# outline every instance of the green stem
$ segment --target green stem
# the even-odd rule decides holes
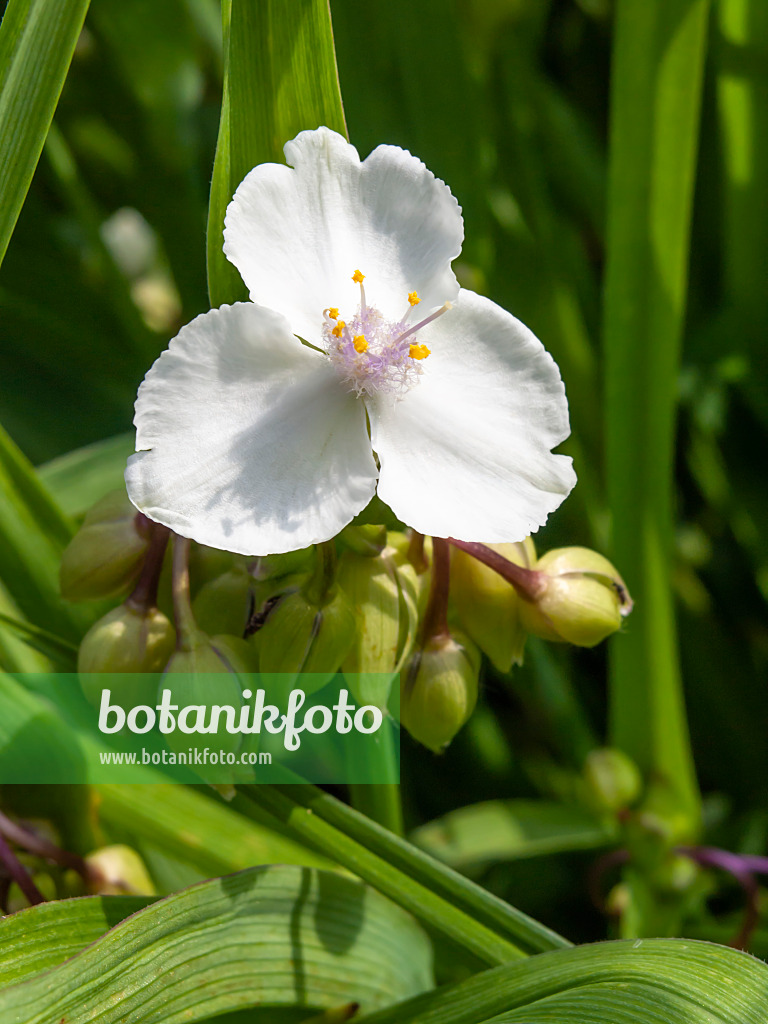
[[[606,388],[605,415],[607,490],[612,522],[613,556],[637,601],[631,627],[612,643],[610,678],[610,743],[626,752],[642,768],[649,787],[649,805],[680,835],[695,835],[699,827],[700,805],[683,701],[671,583],[673,552],[673,465],[677,378],[686,299],[689,239],[708,10],[708,0],[619,0],[617,7],[612,82],[608,240],[604,324]]]
[[[303,785],[284,787],[262,785],[238,787],[248,797],[309,842],[364,879],[417,916],[477,955],[486,963],[497,963],[527,954],[570,946],[568,941],[417,848],[315,787]]]
[[[402,836],[404,831],[400,786],[396,784],[350,784],[349,789],[349,794],[352,807],[362,814],[386,828],[395,834]]]
[[[177,650],[191,650],[194,644],[194,640],[199,631],[192,612],[190,594],[189,563],[189,555],[191,544],[189,539],[174,534],[172,574],[172,590],[174,618],[177,635]]]
[[[433,537],[432,575],[430,592],[421,627],[421,644],[425,644],[431,639],[450,638],[447,616],[450,575],[450,567],[448,543],[443,539]]]
[[[397,781],[373,784],[349,784],[349,793],[351,804],[354,809],[398,836],[404,835],[404,827],[400,787]],[[399,779],[398,762],[399,750],[396,749],[395,732],[396,725],[388,720],[379,732],[379,743],[365,742],[362,748],[362,754],[367,760],[366,766],[372,778]]]

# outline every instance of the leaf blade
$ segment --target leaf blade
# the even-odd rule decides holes
[[[0,92],[0,150],[5,156],[0,169],[0,264],[3,259],[33,176],[89,5],[89,0],[10,0],[0,26],[0,53],[4,70]]]

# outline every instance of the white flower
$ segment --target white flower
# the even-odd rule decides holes
[[[137,453],[129,461],[126,478],[130,499],[146,516],[204,544],[246,554],[280,553],[332,538],[378,494],[401,520],[424,534],[490,542],[518,541],[541,526],[576,483],[570,459],[549,451],[569,435],[567,403],[557,367],[535,336],[518,320],[486,298],[460,289],[450,266],[463,242],[462,212],[447,187],[406,151],[381,145],[363,161],[343,137],[323,128],[301,133],[284,147],[289,166],[266,164],[255,167],[238,188],[226,215],[224,251],[244,278],[252,301],[214,309],[186,325],[146,375],[136,401]]]

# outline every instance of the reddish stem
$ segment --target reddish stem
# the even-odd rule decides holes
[[[45,898],[34,883],[23,864],[18,859],[4,838],[0,834],[0,864],[11,878],[17,885],[31,905],[35,905],[45,902]]]
[[[450,637],[450,632],[448,627],[447,616],[450,570],[450,561],[448,541],[438,538],[433,538],[433,550],[431,587],[422,627],[422,640],[424,644],[433,639],[446,639]]]
[[[73,869],[87,881],[91,878],[92,872],[85,860],[77,854],[71,853],[58,847],[45,838],[38,836],[32,831],[13,821],[0,811],[0,834],[20,847],[40,857],[58,864],[64,867]]]
[[[521,598],[532,603],[539,599],[546,588],[548,578],[546,574],[536,570],[527,569],[512,562],[483,543],[462,541],[449,537],[446,542],[464,551],[496,572],[512,585]]]
[[[428,568],[428,562],[424,550],[424,535],[414,530],[411,530],[407,554],[407,559],[413,567],[417,574],[422,575]]]
[[[126,600],[127,606],[136,611],[143,612],[156,606],[159,581],[163,565],[164,556],[170,535],[170,530],[165,526],[151,522],[150,527],[150,541],[142,570],[135,588]]]

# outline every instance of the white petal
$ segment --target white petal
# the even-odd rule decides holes
[[[326,359],[299,343],[282,315],[248,302],[205,313],[186,326],[153,366],[139,390],[136,406],[137,454],[130,458],[125,476],[131,501],[147,516],[203,544],[245,554],[263,555],[297,549],[335,536],[369,501],[375,489],[376,467],[371,453],[363,404],[344,391]]]
[[[462,289],[457,306],[418,334],[417,341],[430,347],[432,354],[424,360],[422,377],[400,402],[382,394],[366,400],[371,422],[373,446],[381,462],[378,494],[401,520],[424,534],[485,542],[514,542],[539,529],[576,483],[570,458],[549,452],[569,434],[567,402],[557,366],[534,335],[523,324],[489,300]]]
[[[358,268],[365,276],[366,300],[387,318],[398,320],[408,308],[407,293],[416,290],[422,301],[418,309],[427,311],[455,298],[459,288],[449,263],[459,254],[463,238],[463,223],[459,206],[447,187],[416,158],[398,147],[380,146],[361,164],[356,149],[328,128],[302,132],[284,147],[287,161],[295,168],[265,163],[254,168],[239,186],[226,214],[224,252],[240,271],[253,301],[283,310],[296,334],[314,343],[319,340],[324,308],[339,307],[342,318],[352,318],[360,299],[359,287],[350,280]]]

